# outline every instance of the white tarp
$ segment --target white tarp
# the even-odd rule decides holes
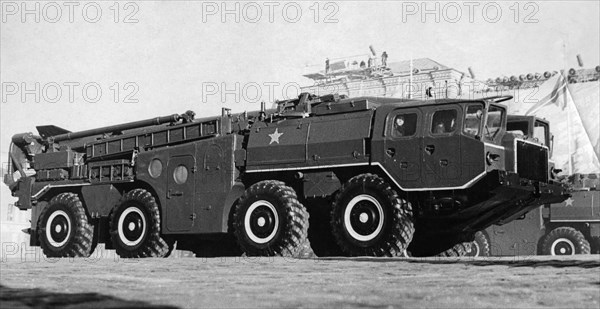
[[[557,167],[568,173],[600,173],[600,167],[600,81],[568,84],[565,77],[561,74],[557,74],[536,88],[513,90],[514,99],[506,102],[509,108],[509,113],[520,115],[533,115],[550,121],[551,131],[554,135],[554,153],[552,158]]]

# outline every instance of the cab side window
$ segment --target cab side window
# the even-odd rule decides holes
[[[480,126],[483,116],[483,105],[469,105],[467,109],[465,116],[463,132],[468,135],[475,136],[479,135]]]
[[[498,107],[494,106],[490,106],[488,110],[487,121],[485,127],[485,137],[489,140],[493,140],[500,131],[502,127],[502,122],[504,117],[505,111]]]
[[[447,110],[439,110],[434,113],[432,118],[432,122],[431,133],[434,134],[440,134],[451,133],[455,131],[456,127],[457,111],[453,109]]]
[[[416,113],[404,113],[394,116],[392,135],[394,137],[407,137],[415,135],[417,126],[417,120],[418,118]]]

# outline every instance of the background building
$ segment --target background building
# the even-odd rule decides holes
[[[374,65],[361,67],[360,63],[364,60],[354,58],[340,59],[331,63],[328,72],[322,70],[302,75],[312,80],[313,84],[301,88],[301,92],[308,92],[318,94],[338,93],[347,95],[351,97],[362,96],[377,96],[407,98],[419,99],[424,100],[446,98],[454,98],[462,96],[465,91],[472,91],[463,87],[475,86],[478,91],[484,84],[475,80],[468,74],[442,64],[428,58],[422,58],[388,63],[384,65],[373,59]],[[369,57],[364,55],[362,59]]]

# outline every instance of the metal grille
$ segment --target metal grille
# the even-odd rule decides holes
[[[546,182],[548,181],[548,149],[540,146],[522,141],[517,141],[516,150],[516,158],[517,172],[521,178],[537,181]]]

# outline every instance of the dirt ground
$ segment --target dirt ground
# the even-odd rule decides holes
[[[600,308],[600,255],[569,257],[448,258],[335,258],[313,259],[259,258],[179,258],[124,260],[111,255],[92,259],[65,259],[49,260],[27,252],[20,257],[3,257],[0,267],[0,308],[57,307],[83,308],[98,307],[177,307],[186,308],[209,307],[234,307],[238,308],[261,307],[383,307],[387,308],[438,307],[482,308],[491,307],[559,307]]]

